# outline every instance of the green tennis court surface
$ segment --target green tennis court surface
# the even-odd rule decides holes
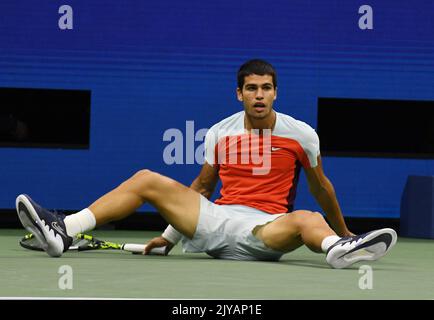
[[[25,232],[21,230],[11,230],[1,229],[0,234],[0,297],[70,297],[93,298],[141,298],[164,299],[434,299],[434,241],[400,238],[394,249],[385,257],[375,263],[358,263],[350,269],[338,270],[331,269],[325,262],[324,255],[312,253],[304,247],[284,256],[281,262],[246,262],[217,260],[209,257],[205,254],[183,254],[180,245],[176,246],[168,257],[135,255],[120,251],[103,251],[67,252],[60,258],[50,258],[44,252],[29,251],[20,247],[18,242]],[[108,241],[142,243],[159,234],[155,232],[121,231],[95,231],[91,234]],[[64,275],[59,273],[59,268],[65,265],[71,267],[73,289],[59,289],[59,279]],[[360,289],[359,283],[369,286],[366,269],[358,270],[361,265],[368,265],[372,267],[372,289]]]

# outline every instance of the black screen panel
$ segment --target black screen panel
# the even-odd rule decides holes
[[[91,92],[86,90],[68,90],[13,88],[0,88],[0,147],[30,147],[53,148],[89,148],[90,120],[90,102]]]
[[[317,131],[320,138],[322,155],[329,156],[392,157],[399,158],[434,158],[434,101],[382,100],[326,98],[318,98],[318,118]]]

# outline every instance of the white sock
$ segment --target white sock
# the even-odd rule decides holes
[[[82,233],[94,229],[96,225],[95,215],[87,208],[77,213],[70,215],[66,216],[64,221],[66,228],[67,234],[72,237],[73,237],[79,233]]]
[[[335,243],[342,238],[338,237],[340,236],[335,235],[331,235],[324,238],[321,244],[321,248],[324,253],[326,253],[329,248]]]

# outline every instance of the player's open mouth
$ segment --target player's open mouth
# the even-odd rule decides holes
[[[254,109],[258,112],[260,112],[264,110],[265,110],[265,104],[261,103],[255,103],[254,105]]]

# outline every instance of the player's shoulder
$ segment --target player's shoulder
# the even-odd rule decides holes
[[[244,118],[244,111],[240,111],[227,117],[220,121],[214,124],[214,125],[209,129],[213,131],[230,130],[237,130],[241,128],[244,124],[243,120]]]
[[[317,134],[314,128],[305,122],[294,118],[286,114],[280,113],[281,112],[276,112],[278,120],[275,130],[275,134],[283,136],[295,136],[302,137],[306,139],[317,139]]]

